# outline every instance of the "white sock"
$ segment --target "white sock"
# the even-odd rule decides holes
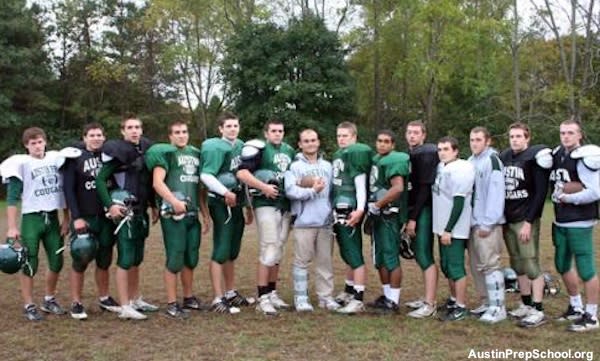
[[[236,291],[237,290],[234,289],[226,291],[225,296],[227,298],[231,298],[235,296],[236,295]]]
[[[390,285],[388,284],[383,284],[382,287],[383,293],[386,298],[391,299],[390,292]]]
[[[456,306],[461,308],[465,308],[465,304],[463,304],[456,302]]]
[[[100,301],[104,301],[108,299],[110,297],[108,296],[100,296],[99,299]]]
[[[352,280],[345,280],[345,284],[351,287],[354,286],[354,281]]]
[[[454,296],[450,296],[449,299],[454,302],[456,302],[456,298]]]
[[[220,302],[222,297],[217,296],[217,297],[214,298],[212,302],[213,305],[219,302]]]
[[[400,295],[401,291],[401,288],[390,288],[390,296],[387,298],[398,304],[399,304]]]
[[[592,318],[596,319],[597,317],[597,311],[598,305],[596,304],[586,304],[585,309],[586,313],[590,314],[592,317]]]
[[[569,296],[570,302],[570,304],[573,308],[581,310],[583,309],[583,305],[581,296],[582,295],[578,294],[575,296]]]
[[[356,292],[364,292],[365,290],[365,286],[363,285],[354,285],[353,287]]]
[[[45,295],[44,298],[45,301],[49,301],[54,299],[54,296],[52,295]]]

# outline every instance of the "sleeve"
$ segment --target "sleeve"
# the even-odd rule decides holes
[[[400,157],[396,157],[390,166],[386,168],[385,174],[385,178],[389,180],[396,176],[406,177],[409,175],[410,163],[408,159],[402,156],[398,156]]]
[[[156,167],[160,167],[164,169],[168,172],[169,170],[169,166],[167,158],[167,154],[168,152],[166,148],[163,144],[155,144],[149,148],[144,157],[147,168],[151,171]]]
[[[10,206],[16,206],[20,200],[23,189],[23,182],[19,178],[15,177],[9,177],[7,185],[7,204]]]
[[[408,216],[409,220],[417,220],[418,216],[421,212],[425,206],[431,196],[431,184],[421,183],[412,184],[413,190],[412,188],[411,192],[416,192],[415,202],[414,205],[410,211]]]
[[[65,199],[69,210],[71,214],[71,218],[74,220],[80,218],[80,214],[78,206],[76,191],[76,169],[77,163],[73,160],[68,160],[64,166],[63,171],[63,186]]]
[[[453,196],[453,204],[449,219],[444,231],[451,232],[458,221],[462,212],[464,208],[465,196]]]
[[[104,207],[108,208],[112,204],[112,200],[109,193],[107,183],[111,176],[117,169],[119,165],[118,159],[117,161],[116,159],[104,164],[96,178],[96,183],[97,195],[100,201]]]
[[[207,173],[203,173],[200,175],[201,179],[201,180],[208,190],[216,194],[223,196],[228,190],[213,174]]]
[[[362,173],[354,177],[355,189],[356,187],[356,193],[357,209],[364,210],[366,206],[367,194],[367,177],[365,173]]]
[[[600,200],[600,171],[593,171],[586,167],[580,160],[577,164],[577,171],[582,184],[585,186],[583,190],[579,192],[571,194],[564,194],[561,198],[562,201],[576,205],[593,203]]]
[[[202,147],[201,155],[203,160],[201,173],[204,173],[216,176],[221,168],[224,162],[224,152],[220,151],[217,149],[210,149],[211,147],[207,145]]]
[[[370,170],[371,166],[372,152],[367,149],[360,149],[347,153],[347,162],[343,162],[348,164],[350,171],[350,176],[354,177],[360,174],[368,174]]]
[[[422,184],[429,185],[429,188],[435,182],[437,165],[439,160],[437,153],[425,153],[420,157],[419,157],[418,161],[411,165],[415,168],[413,168],[417,173],[418,177],[417,179],[418,183]]]
[[[451,173],[452,181],[452,197],[459,196],[466,197],[466,195],[472,192],[474,185],[475,177],[475,173],[473,168],[470,164],[466,163],[465,166]]]
[[[505,182],[500,161],[496,155],[490,156],[489,179],[486,199],[485,212],[480,229],[489,230],[493,225],[500,224],[504,216],[505,194]]]
[[[292,200],[308,200],[314,198],[317,193],[315,192],[313,188],[305,188],[297,186],[297,181],[301,176],[293,166],[284,173],[285,196]]]
[[[531,198],[530,201],[526,216],[526,222],[533,223],[536,219],[541,217],[543,210],[548,189],[549,175],[549,171],[542,168],[535,163],[535,161],[532,161],[533,167],[533,178],[534,185],[533,189],[534,193]]]

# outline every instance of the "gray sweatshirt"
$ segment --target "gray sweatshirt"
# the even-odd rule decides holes
[[[505,196],[505,182],[503,174],[503,166],[496,151],[491,148],[487,148],[478,155],[473,155],[468,159],[473,165],[476,171],[475,184],[475,188],[473,202],[472,221],[471,226],[487,231],[489,231],[494,225],[505,224],[504,214]]]
[[[285,191],[286,195],[291,201],[291,213],[295,216],[294,227],[309,228],[315,228],[329,226],[332,224],[332,209],[330,195],[332,184],[332,164],[320,157],[315,163],[309,162],[303,154],[299,153],[288,169],[285,173]],[[321,192],[317,193],[311,188],[303,188],[297,185],[297,181],[305,176],[318,176],[324,178],[327,185]]]

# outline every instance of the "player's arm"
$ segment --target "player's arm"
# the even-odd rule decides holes
[[[167,173],[164,167],[157,166],[152,170],[153,180],[153,187],[157,194],[165,201],[172,205],[176,214],[181,214],[186,212],[186,206],[185,202],[177,199],[173,194],[164,181]]]
[[[533,193],[529,202],[525,221],[531,224],[537,219],[541,217],[545,203],[546,196],[548,191],[549,175],[548,171],[536,165],[533,168]]]
[[[87,226],[86,222],[81,217],[77,199],[76,188],[76,161],[68,160],[65,165],[62,173],[63,177],[63,184],[64,194],[68,210],[70,213],[70,219],[73,220],[73,226],[76,231],[83,231]]]
[[[577,164],[577,171],[581,182],[584,186],[583,190],[576,193],[568,194],[563,193],[560,197],[561,202],[574,204],[576,205],[593,203],[600,200],[600,171],[596,170],[592,170],[585,166],[581,160]]]
[[[484,213],[482,219],[482,224],[479,225],[480,236],[486,236],[491,230],[493,226],[500,223],[504,215],[505,193],[505,181],[500,161],[498,157],[494,155],[490,155],[487,170],[489,173],[489,181],[487,185],[487,189],[483,190],[487,194],[486,203],[484,206]]]
[[[402,176],[398,175],[391,178],[390,182],[391,186],[389,190],[388,190],[383,198],[374,203],[377,208],[383,208],[388,204],[398,199],[404,190],[404,180]]]
[[[112,175],[117,170],[119,166],[118,161],[112,160],[104,164],[96,178],[96,185],[97,195],[102,205],[109,210],[110,217],[117,218],[123,215],[124,207],[114,204],[112,204],[112,200],[109,193],[108,186],[108,181]]]
[[[200,185],[199,190],[199,204],[200,212],[202,219],[202,233],[207,234],[211,227],[211,222],[210,215],[208,207],[208,192],[206,188]]]
[[[465,199],[465,195],[455,195],[453,198],[453,203],[451,212],[447,223],[444,229],[444,231],[440,239],[440,242],[445,245],[449,245],[451,242],[451,235],[453,230],[461,215],[464,208]]]
[[[354,177],[355,190],[355,195],[357,202],[357,208],[351,212],[349,218],[347,222],[348,226],[353,227],[358,224],[361,220],[365,210],[367,195],[366,189],[367,177],[365,173],[361,173]]]
[[[262,158],[262,150],[246,145],[245,144],[242,154],[242,160],[237,172],[236,171],[236,176],[238,179],[249,187],[260,190],[267,198],[276,198],[278,194],[278,190],[276,185],[267,184],[257,179],[253,174],[259,168]],[[255,153],[244,155],[248,148],[255,150]]]
[[[19,229],[17,225],[18,214],[18,210],[17,205],[22,193],[23,189],[23,182],[16,177],[10,177],[7,188],[7,237],[12,239],[19,240],[20,238],[20,233]]]

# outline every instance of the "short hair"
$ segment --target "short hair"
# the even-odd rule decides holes
[[[529,126],[527,124],[520,122],[515,122],[510,125],[508,131],[515,129],[519,129],[523,131],[526,138],[530,138],[531,135]]]
[[[188,125],[186,121],[179,119],[178,119],[170,122],[168,126],[168,134],[172,134],[173,127],[177,126],[181,126],[183,125],[187,126]]]
[[[87,136],[88,132],[91,130],[95,129],[99,129],[102,131],[103,135],[105,131],[103,127],[100,123],[96,122],[93,122],[85,124],[82,130],[82,136]]]
[[[409,122],[406,127],[420,127],[423,133],[425,134],[427,133],[426,126],[424,122],[420,120],[415,120]]]
[[[352,122],[348,121],[345,121],[338,124],[337,129],[346,129],[350,130],[355,136],[358,133],[356,125]]]
[[[36,139],[42,137],[46,142],[47,138],[46,133],[45,134],[44,130],[38,127],[31,127],[26,129],[25,129],[23,133],[22,138],[23,145],[27,145],[30,140]]]
[[[571,116],[571,117],[561,122],[560,125],[573,125],[573,124],[578,126],[579,131],[583,134],[583,129],[581,121],[577,117],[573,116]]]
[[[311,128],[306,128],[302,130],[301,130],[298,135],[298,141],[302,140],[301,139],[301,136],[305,133],[310,131],[314,132],[317,136],[317,139],[320,140],[320,136],[318,132],[315,129]]]
[[[135,113],[131,112],[127,113],[122,117],[120,124],[120,128],[123,129],[125,128],[125,125],[128,120],[133,119],[138,120],[142,126],[143,124],[143,123]]]
[[[450,144],[452,149],[454,150],[458,150],[459,149],[459,145],[458,141],[455,137],[449,136],[444,136],[438,140],[438,144],[443,143],[448,143]]]
[[[487,128],[482,126],[478,126],[471,129],[470,133],[483,133],[484,136],[486,140],[492,139],[491,138],[491,134]]]
[[[377,136],[381,135],[385,135],[390,137],[393,144],[397,140],[395,139],[395,135],[393,131],[389,129],[382,129],[377,132]]]
[[[267,132],[270,126],[273,125],[281,125],[283,126],[284,124],[280,119],[274,118],[269,120],[264,124],[263,130],[266,132]]]
[[[231,119],[238,120],[239,123],[239,117],[233,113],[231,112],[226,111],[222,113],[217,117],[217,123],[219,127],[225,126],[224,125],[226,121]]]

